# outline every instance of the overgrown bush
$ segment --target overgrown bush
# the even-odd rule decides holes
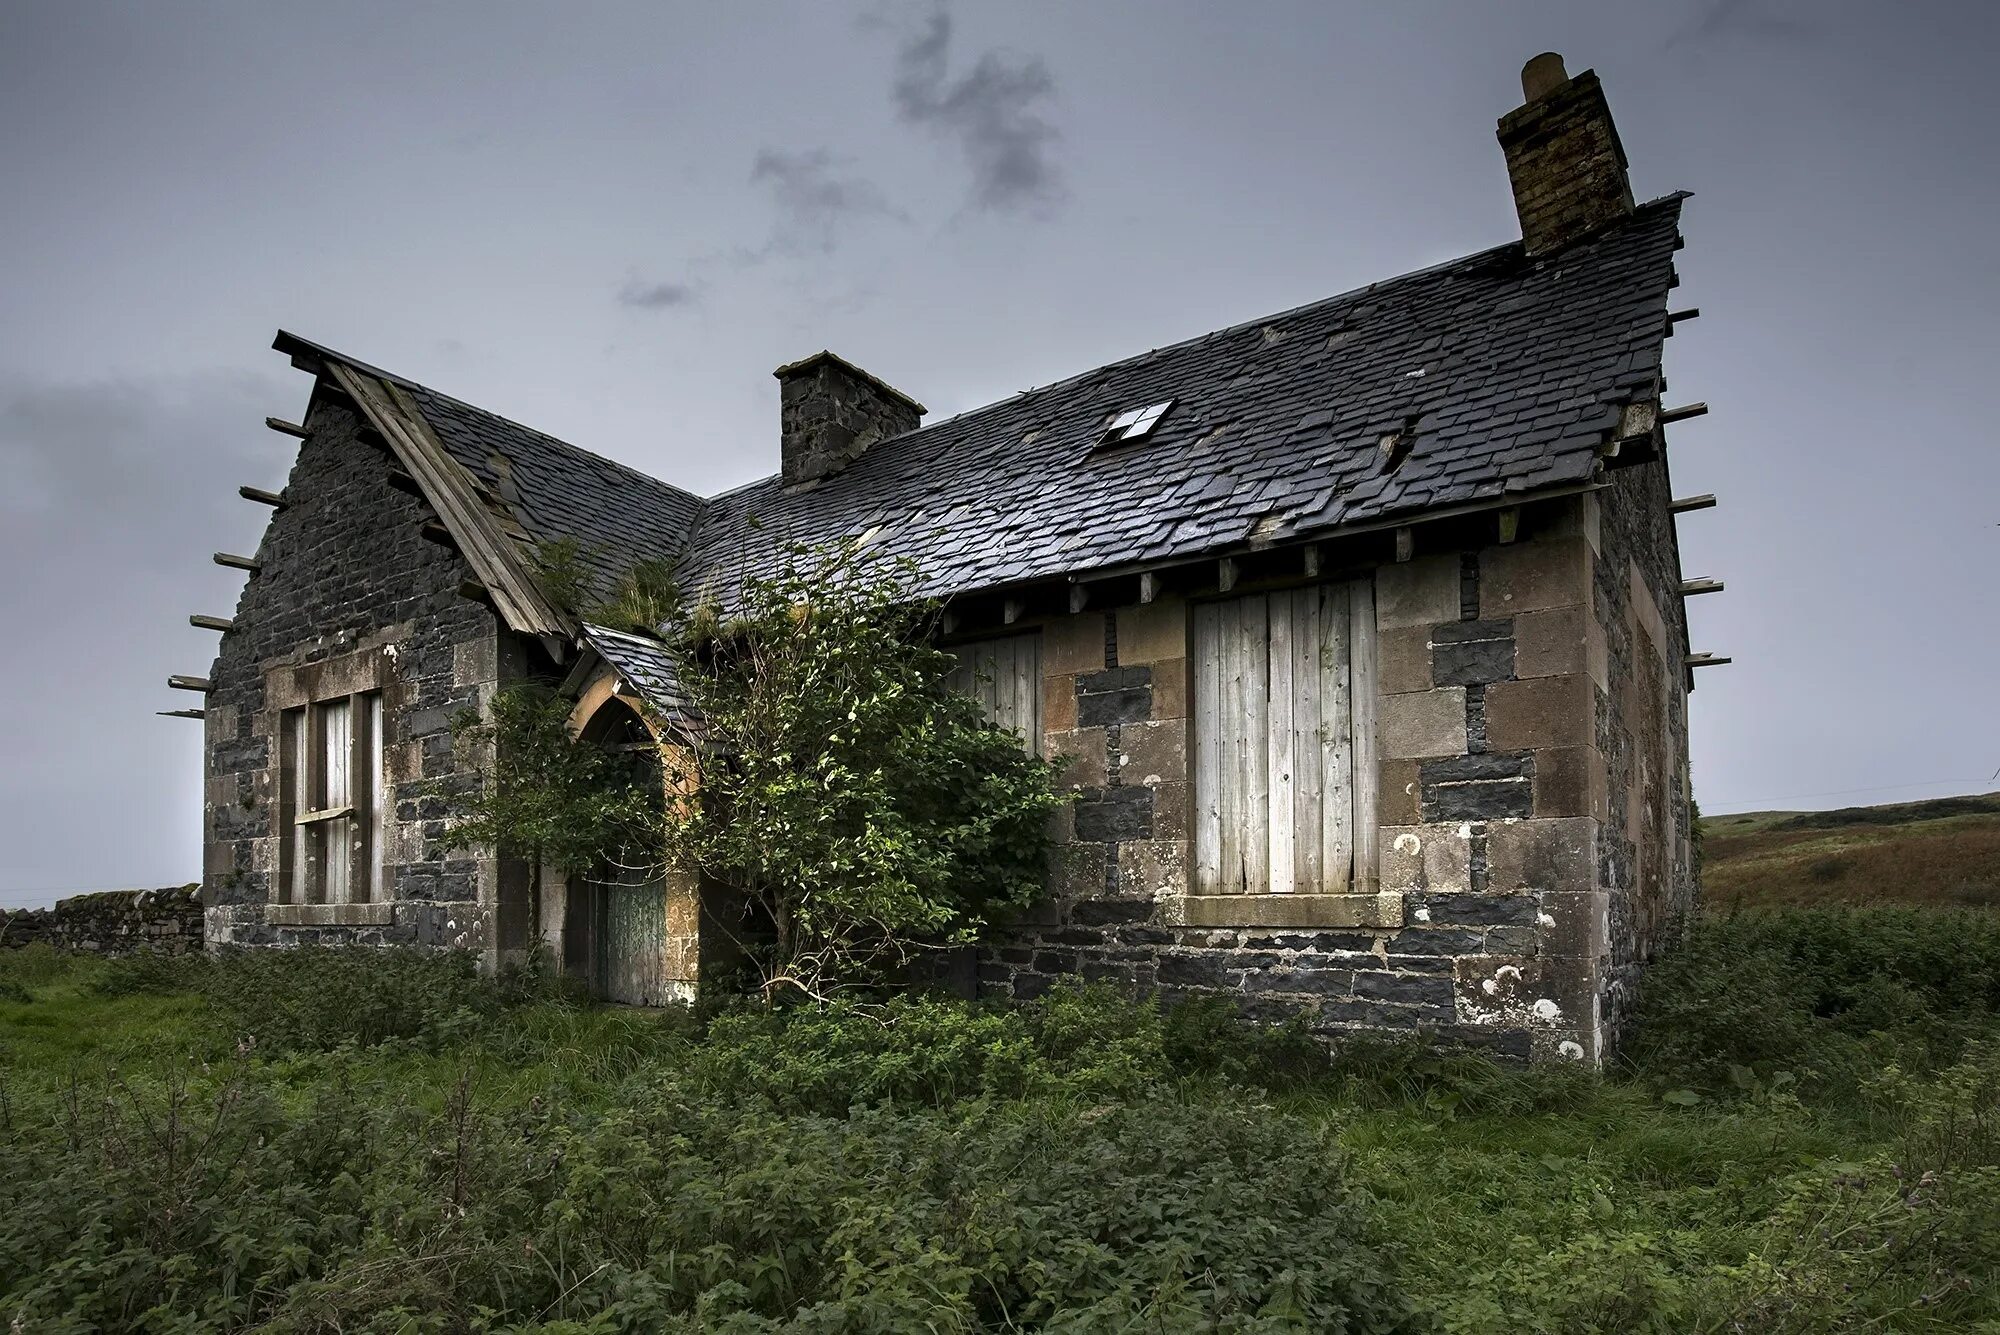
[[[175,957],[140,955],[111,962],[93,986],[107,995],[188,991],[204,996],[233,1036],[266,1052],[319,1052],[350,1044],[367,1047],[398,1039],[431,1046],[476,1033],[481,1020],[525,999],[562,996],[559,985],[537,973],[508,973],[497,979],[482,977],[469,953],[361,947],[303,947],[283,950],[235,950],[219,959],[198,955]]]
[[[1628,1063],[1657,1084],[1707,1090],[1762,1087],[1780,1072],[1823,1089],[1856,1089],[1861,1078],[1893,1060],[1922,1071],[1949,1063],[2000,1014],[2000,915],[1968,911],[1825,908],[1745,915],[1700,923],[1676,951],[1651,967],[1641,988],[1636,1030],[1627,1046]]]
[[[462,1086],[439,1115],[419,1113],[389,1089],[320,1081],[306,1104],[288,1107],[237,1069],[147,1093],[113,1083],[18,1124],[0,1168],[0,1315],[22,1329],[527,1329],[552,1320],[576,1331],[848,1331],[1095,1330],[1392,1331],[1416,1328],[1394,1283],[1394,1261],[1371,1241],[1366,1204],[1345,1190],[1332,1127],[1234,1100],[1192,1105],[1148,1096],[1111,1106],[1025,1105],[971,1121],[881,1108],[838,1120],[757,1109],[666,1077],[626,1085],[609,1108],[490,1109]]]

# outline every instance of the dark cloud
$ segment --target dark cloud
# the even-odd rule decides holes
[[[1817,24],[1792,16],[1772,13],[1758,0],[1712,0],[1689,23],[1669,37],[1666,45],[1670,48],[1684,45],[1743,40],[1782,44],[1811,41],[1823,31]]]
[[[841,231],[854,219],[870,217],[901,218],[877,185],[850,170],[851,163],[822,147],[792,152],[767,147],[757,152],[750,175],[751,182],[767,186],[780,213],[773,234],[773,245],[779,249],[832,251]]]
[[[979,208],[1005,212],[1048,206],[1062,199],[1065,187],[1052,154],[1059,132],[1040,111],[1055,91],[1054,81],[1042,59],[991,50],[981,55],[970,71],[953,80],[947,76],[952,19],[940,8],[899,49],[892,97],[902,118],[958,141],[973,175],[972,203]]]
[[[698,302],[698,293],[691,284],[667,282],[646,283],[633,280],[627,282],[619,291],[617,299],[620,305],[639,310],[656,311],[692,306]]]

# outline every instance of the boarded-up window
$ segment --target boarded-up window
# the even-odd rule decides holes
[[[968,643],[951,648],[959,663],[948,683],[953,690],[979,700],[989,721],[1022,737],[1025,749],[1034,755],[1042,752],[1040,637],[1036,632]]]
[[[383,781],[383,719],[380,693],[369,692],[284,711],[281,729],[281,817],[286,828],[280,854],[283,900],[290,903],[349,903],[386,899],[384,857],[387,810]]]
[[[1203,896],[1272,893],[1336,894],[1374,890],[1374,614],[1372,582],[1360,581],[1246,596],[1194,608],[1196,805],[1195,893]]]

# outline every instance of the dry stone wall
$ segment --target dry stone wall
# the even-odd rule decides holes
[[[176,955],[203,949],[203,915],[198,884],[160,889],[98,892],[63,899],[51,908],[0,912],[0,950],[42,943],[59,949],[109,955],[122,955],[145,951]]]

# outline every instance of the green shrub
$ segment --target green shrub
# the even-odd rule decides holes
[[[1754,914],[1701,922],[1675,951],[1653,966],[1641,986],[1637,1025],[1625,1052],[1631,1065],[1656,1085],[1711,1090],[1760,1086],[1781,1070],[1824,1090],[1853,1089],[1861,1077],[1894,1057],[1923,1070],[1947,1064],[2000,1013],[2000,914],[1901,908],[1825,908]]]
[[[19,948],[0,948],[0,980],[6,980],[23,989],[30,989],[55,983],[71,976],[88,962],[67,952],[60,951],[44,942],[36,942]]]
[[[1342,1153],[1329,1126],[1231,1100],[1195,1105],[1144,1097],[1119,1106],[1030,1105],[971,1120],[880,1108],[840,1120],[754,1109],[665,1077],[628,1084],[605,1109],[488,1109],[463,1085],[440,1116],[418,1113],[388,1090],[323,1079],[300,1106],[271,1098],[242,1072],[187,1078],[151,1094],[114,1084],[17,1133],[0,1171],[0,1318],[26,1329],[216,1328],[458,1330],[581,1320],[569,1330],[883,1331],[1062,1330],[1396,1331],[1416,1328],[1394,1283],[1395,1258],[1371,1242],[1368,1207],[1341,1184]]]
[[[321,1052],[346,1044],[367,1047],[398,1039],[431,1046],[477,1033],[486,1017],[550,988],[539,975],[504,975],[500,981],[479,976],[474,958],[466,953],[368,947],[306,947],[277,950],[241,949],[220,956],[135,956],[113,962],[94,986],[107,995],[192,991],[204,997],[234,1036],[261,1050],[276,1052]]]

